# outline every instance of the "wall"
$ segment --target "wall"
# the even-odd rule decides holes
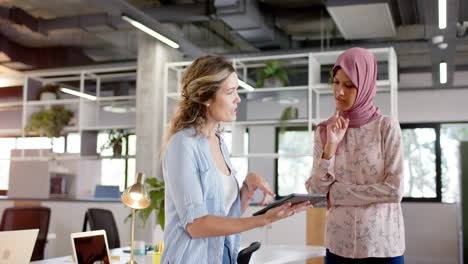
[[[17,129],[21,127],[22,119],[22,111],[20,110],[7,110],[3,109],[1,110],[0,111],[0,129]]]

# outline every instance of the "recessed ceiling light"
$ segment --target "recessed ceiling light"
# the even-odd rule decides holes
[[[437,36],[433,36],[432,39],[432,43],[434,44],[438,44],[443,42],[444,40],[444,39],[443,35],[435,35]]]
[[[447,10],[446,0],[439,0],[438,3],[438,15],[439,29],[445,29],[447,25],[447,21],[446,16]]]
[[[448,83],[447,82],[447,63],[445,62],[441,62],[439,65],[440,82],[442,84]]]
[[[65,88],[62,87],[61,89],[60,87],[60,91],[65,93],[73,95],[84,98],[90,100],[95,101],[97,99],[96,96],[91,95],[77,91],[71,89]]]
[[[445,49],[449,46],[448,45],[447,43],[441,43],[438,45],[439,49],[445,50],[443,49]]]
[[[121,18],[129,23],[133,26],[137,28],[155,38],[170,46],[171,47],[176,49],[180,47],[177,43],[162,35],[148,27],[137,21],[127,16],[123,15],[122,14]]]
[[[253,91],[255,89],[252,86],[243,81],[239,79],[238,80],[239,86],[249,91]]]

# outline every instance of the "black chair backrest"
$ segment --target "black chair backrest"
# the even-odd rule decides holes
[[[50,218],[50,208],[46,207],[38,206],[25,206],[23,207],[16,207],[6,208],[3,213],[2,220],[0,226],[0,231],[22,230],[27,229],[39,229],[38,236],[34,248],[32,256],[31,261],[40,260],[44,259],[44,255],[45,243],[46,245]]]
[[[83,227],[83,232],[86,231],[87,223],[89,220],[90,231],[99,230],[105,229],[109,247],[111,249],[120,247],[120,240],[116,223],[113,214],[110,210],[95,208],[89,208],[85,214],[85,217]]]
[[[259,249],[261,245],[261,243],[259,242],[252,242],[249,247],[242,249],[239,253],[237,259],[237,263],[240,264],[248,264],[253,253]]]

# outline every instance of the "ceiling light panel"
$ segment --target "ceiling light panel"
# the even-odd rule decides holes
[[[338,27],[342,35],[347,39],[370,39],[377,38],[392,37],[396,35],[395,25],[389,7],[387,3],[375,3],[349,4],[345,1],[329,1],[327,4],[327,9],[329,13]],[[348,2],[354,3],[357,1],[349,1]]]

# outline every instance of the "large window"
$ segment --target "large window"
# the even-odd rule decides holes
[[[418,124],[416,125],[402,125],[402,132],[404,156],[404,197],[408,200],[414,200],[423,199],[436,201],[440,201],[441,197],[440,190],[440,175],[439,171],[440,165],[440,157],[438,154],[440,151],[438,141],[439,125],[431,124]]]
[[[277,145],[277,151],[280,156],[277,160],[277,179],[276,183],[277,194],[280,196],[284,196],[293,193],[307,193],[304,183],[310,175],[310,173],[312,166],[312,156],[299,156],[305,154],[310,154],[313,141],[313,132],[309,133],[305,127],[292,127],[281,133],[278,128],[277,133],[278,144]]]
[[[233,166],[237,172],[237,177],[240,182],[242,182],[248,172],[248,158],[244,157],[231,157],[230,159]],[[223,139],[228,148],[229,152],[232,153],[232,133],[228,132],[224,132],[223,135]],[[244,147],[243,145],[244,150],[248,151],[248,145],[249,139],[248,132],[245,132],[244,135]]]
[[[123,191],[128,186],[134,183],[136,170],[135,168],[136,162],[135,158],[136,154],[136,137],[134,134],[126,135],[123,140],[122,148],[122,152],[118,158],[114,157],[113,149],[109,148],[101,150],[101,146],[104,146],[109,137],[109,132],[101,132],[98,134],[97,145],[97,152],[102,156],[101,169],[101,184],[106,185],[119,185],[120,190]]]
[[[468,123],[428,123],[426,124],[402,124],[402,134],[404,157],[404,201],[446,202],[450,203],[458,201],[459,197],[460,158],[458,149],[460,141],[468,141]],[[279,157],[277,163],[277,194],[282,196],[292,192],[305,192],[304,183],[310,173],[312,165],[312,157]],[[282,134],[277,131],[278,153],[307,153],[307,147],[312,145],[312,135],[308,136],[306,128],[290,128]]]
[[[468,141],[468,124],[464,123],[444,124],[441,127],[441,150],[442,187],[442,202],[456,202],[461,198],[459,197],[460,191],[460,162],[459,149],[460,141]]]
[[[71,133],[66,137],[53,138],[51,139],[47,137],[6,137],[0,138],[0,190],[4,190],[8,189],[9,181],[9,175],[11,154],[11,150],[16,149],[51,149],[55,153],[75,153],[77,147],[79,153],[79,134],[75,134]],[[77,137],[78,135],[78,144],[76,141]]]
[[[0,172],[0,190],[4,190],[8,189],[9,181],[9,174],[11,154],[11,149],[52,149],[54,153],[80,153],[81,141],[81,136],[77,133],[70,133],[66,136],[52,139],[45,137],[10,137],[0,138]],[[108,133],[103,132],[98,134],[97,152],[102,154],[101,167],[101,184],[106,185],[119,185],[122,191],[130,184],[134,182],[135,171],[136,140],[136,136],[132,134],[125,137],[122,150],[121,157],[117,158],[113,158],[113,152],[110,148],[101,152],[100,147],[108,140]]]

